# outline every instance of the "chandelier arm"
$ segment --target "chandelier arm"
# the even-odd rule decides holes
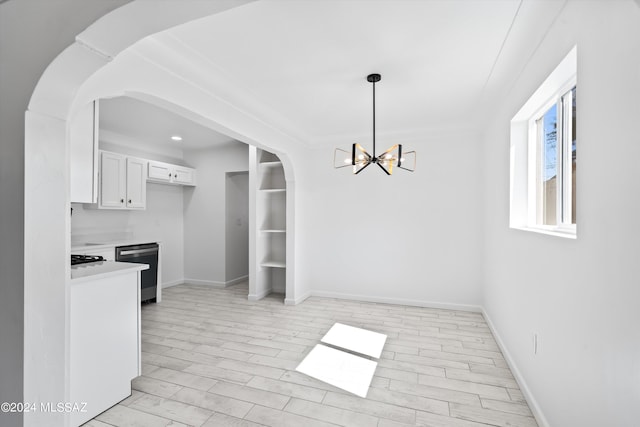
[[[363,170],[371,164],[371,162],[367,162],[363,167],[356,172],[355,173],[356,175],[363,171]]]
[[[391,175],[391,173],[384,168],[385,167],[380,164],[381,163],[376,163],[387,175]]]
[[[376,156],[376,111],[375,84],[381,80],[381,74],[374,73],[367,76],[367,81],[373,83],[372,92],[372,113],[373,117],[372,124],[373,155],[369,154],[360,144],[356,143],[352,144],[350,156],[342,159],[340,166],[336,166],[336,155],[334,152],[334,165],[337,169],[343,167],[343,163],[353,166],[353,174],[358,174],[372,163],[376,164],[388,175],[392,175],[394,167],[407,170],[413,172],[415,169],[415,160],[416,156],[415,151],[404,151],[402,144],[397,144],[386,150],[380,156]],[[350,153],[344,150],[336,149],[336,154],[338,150],[348,155]]]

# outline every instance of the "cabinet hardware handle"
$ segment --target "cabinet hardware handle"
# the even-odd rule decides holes
[[[118,254],[122,256],[127,255],[143,254],[148,253],[158,253],[158,249],[154,248],[150,248],[148,249],[144,249],[130,250],[122,251]]]
[[[174,174],[174,178],[177,178],[177,174]]]
[[[124,199],[122,199],[121,198],[120,203],[124,203]]]
[[[132,202],[131,198],[130,200],[129,198],[128,203],[131,204]]]
[[[169,173],[169,177],[173,176],[171,175],[173,174]]]

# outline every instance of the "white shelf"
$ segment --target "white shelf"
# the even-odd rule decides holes
[[[250,220],[254,226],[250,240],[251,249],[255,262],[250,269],[249,279],[250,296],[265,295],[269,293],[286,293],[287,267],[286,243],[287,237],[286,227],[287,185],[283,165],[277,155],[255,147],[251,147],[249,153],[249,167],[252,185],[250,196],[255,198],[254,210]]]
[[[279,161],[268,161],[270,162],[265,162],[259,163],[260,167],[265,168],[267,168],[280,166],[283,164]]]
[[[260,264],[263,267],[286,268],[286,263],[283,261],[264,261]]]

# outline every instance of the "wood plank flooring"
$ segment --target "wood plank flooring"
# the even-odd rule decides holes
[[[516,426],[529,427],[537,425],[481,314],[465,312],[312,297],[297,306],[284,306],[280,295],[272,295],[258,302],[247,301],[248,287],[245,282],[222,290],[190,285],[180,285],[163,290],[163,303],[144,305],[142,315],[142,343],[143,375],[133,380],[133,395],[84,425],[92,427],[165,426],[254,426],[291,427],[352,426],[399,427],[406,426],[457,427]],[[299,373],[294,369],[335,322],[388,334],[388,338],[367,398],[363,399]]]

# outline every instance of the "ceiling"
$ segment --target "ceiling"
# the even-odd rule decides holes
[[[136,49],[148,58],[163,54],[161,64],[204,90],[225,98],[228,102],[307,144],[349,144],[357,139],[368,142],[371,136],[371,85],[365,77],[374,72],[382,74],[382,81],[376,84],[377,135],[382,142],[390,138],[416,140],[430,132],[476,129],[500,96],[510,89],[566,1],[562,0],[357,0],[261,0],[189,22],[154,35],[139,43]],[[226,142],[230,139],[205,127],[148,104],[128,98],[117,98],[104,103],[100,122],[116,131],[166,144],[172,133],[182,132],[184,148],[200,148],[207,145]]]
[[[403,131],[436,126],[453,126],[466,123],[481,94],[521,0],[477,1],[415,1],[258,1],[173,29],[169,33],[236,79],[260,101],[299,127],[301,133],[313,140],[339,135],[356,135],[371,128],[371,85],[365,80],[368,74],[375,72],[382,74],[382,80],[376,87],[379,130]]]
[[[122,136],[126,136],[127,144],[136,146],[140,148],[153,149],[153,147],[184,150],[199,149],[231,143],[233,139],[175,113],[149,103],[134,98],[122,96],[114,98],[100,100],[99,119],[100,130],[110,132]],[[174,141],[170,138],[175,135],[181,136],[183,141]]]

